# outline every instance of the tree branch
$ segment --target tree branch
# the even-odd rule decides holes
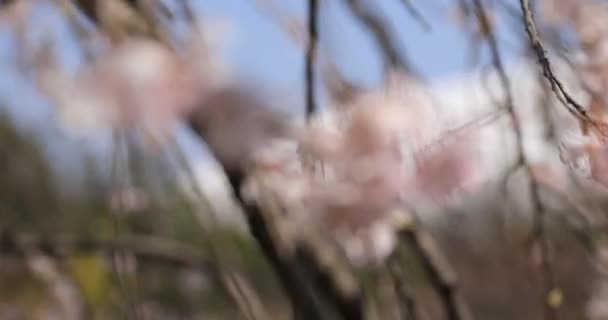
[[[545,234],[545,229],[546,209],[540,198],[539,187],[533,177],[532,169],[529,164],[523,143],[523,135],[520,124],[516,116],[514,100],[512,94],[511,84],[505,70],[500,53],[496,36],[490,25],[482,0],[473,0],[477,16],[482,29],[487,31],[487,38],[490,48],[492,57],[492,61],[499,75],[500,81],[506,96],[506,104],[509,111],[515,132],[518,152],[518,156],[517,163],[525,167],[527,173],[528,183],[530,190],[530,194],[534,216],[532,239],[534,247],[538,248],[541,260],[540,267],[540,275],[543,279],[544,293],[543,303],[544,317],[549,320],[558,318],[557,308],[546,301],[550,294],[558,290],[556,281],[551,263],[549,241]]]
[[[447,319],[454,320],[473,320],[474,318],[465,301],[461,294],[456,273],[442,252],[432,235],[419,224],[413,213],[407,213],[408,217],[403,221],[398,221],[396,225],[399,237],[403,242],[411,244],[416,254],[422,260],[422,266],[430,278],[431,284],[438,293],[443,304],[447,315]]]
[[[398,47],[391,37],[389,32],[379,16],[371,13],[365,7],[364,0],[346,0],[346,3],[352,12],[373,35],[385,59],[386,67],[403,69],[409,73],[414,73],[414,70],[409,61],[402,56]]]
[[[308,119],[316,112],[315,95],[315,75],[314,70],[318,39],[317,23],[318,17],[318,0],[308,0],[308,37],[309,37],[305,60],[305,80],[306,102],[306,115]]]
[[[403,5],[406,10],[414,20],[415,20],[427,31],[431,31],[432,29],[431,25],[424,17],[420,11],[416,8],[412,2],[412,0],[401,0],[402,5]]]
[[[155,260],[174,265],[209,271],[213,271],[212,265],[209,259],[200,253],[200,249],[171,240],[148,236],[124,235],[111,239],[105,239],[93,237],[74,235],[41,236],[25,233],[14,234],[6,232],[0,236],[0,250],[5,253],[24,255],[24,248],[36,248],[42,252],[54,256],[64,256],[76,251],[100,251],[110,253],[116,250],[121,250],[129,252],[141,258]]]
[[[597,122],[590,117],[586,109],[579,103],[565,90],[564,86],[556,76],[543,43],[540,37],[534,21],[532,10],[531,11],[529,0],[520,0],[520,5],[523,15],[523,20],[526,32],[529,38],[532,47],[536,53],[538,61],[543,70],[543,74],[550,84],[553,92],[559,101],[566,107],[569,112],[579,119],[593,125],[597,125]]]
[[[271,228],[272,223],[269,217],[255,204],[245,201],[241,192],[241,188],[244,178],[243,174],[238,171],[226,171],[231,186],[236,197],[245,212],[250,231],[260,246],[266,257],[277,272],[281,284],[289,297],[292,304],[295,319],[308,320],[323,319],[321,311],[314,296],[310,283],[306,278],[301,265],[291,258],[282,256],[281,252],[286,250],[280,248],[281,244],[276,238]]]
[[[351,101],[356,92],[362,90],[352,83],[346,80],[340,73],[337,66],[326,51],[322,47],[318,39],[315,45],[315,63],[320,66],[321,72],[321,76],[332,98],[340,104],[345,104]],[[283,13],[276,7],[276,3],[271,0],[253,0],[259,9],[271,17],[287,35],[289,39],[293,41],[295,45],[306,51],[310,45],[304,35],[306,34],[304,25],[296,19],[292,17],[287,17],[287,14]]]

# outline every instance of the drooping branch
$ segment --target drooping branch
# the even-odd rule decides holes
[[[129,185],[137,176],[136,164],[134,160],[134,152],[132,136],[127,130],[115,129],[113,133],[113,140],[111,167],[111,174],[110,181],[112,192],[119,194],[123,192],[123,188],[132,187]],[[143,319],[140,308],[137,302],[138,299],[137,284],[127,281],[127,272],[125,267],[127,259],[133,254],[119,248],[111,249],[111,267],[113,275],[117,280],[119,291],[126,305],[127,316],[136,320]],[[118,201],[116,206],[111,207],[109,217],[112,224],[114,238],[126,231],[125,223],[118,217],[128,212],[126,204],[122,201]],[[134,273],[134,279],[138,279]]]
[[[407,320],[418,320],[417,311],[417,302],[411,289],[402,264],[401,262],[402,258],[401,254],[400,245],[405,244],[401,241],[398,246],[393,251],[386,261],[386,266],[393,282],[393,288],[399,304],[399,309],[402,319]]]
[[[586,109],[567,92],[562,82],[556,76],[551,63],[546,49],[541,39],[535,23],[529,0],[520,0],[520,7],[522,11],[524,25],[532,47],[536,54],[539,63],[543,71],[543,74],[550,84],[552,90],[557,98],[568,111],[578,119],[598,129],[600,133],[605,134],[606,129],[602,124],[591,118]]]
[[[305,71],[306,110],[306,115],[309,119],[316,111],[315,94],[316,93],[315,86],[315,61],[318,39],[318,7],[319,5],[318,0],[308,0],[308,38],[309,38],[306,52]]]
[[[544,317],[549,320],[558,318],[557,310],[556,306],[550,304],[545,300],[549,295],[558,290],[550,257],[550,248],[548,240],[545,233],[546,215],[547,210],[541,200],[539,187],[533,177],[533,173],[525,151],[521,126],[516,114],[511,84],[505,69],[500,53],[495,33],[489,22],[484,5],[482,0],[473,0],[475,11],[482,29],[487,30],[486,34],[491,53],[493,64],[498,73],[501,85],[505,93],[506,105],[510,115],[515,134],[517,146],[517,165],[522,166],[526,169],[531,202],[534,216],[532,240],[533,242],[532,247],[538,249],[541,260],[540,267],[540,274],[543,280],[543,290],[544,294],[542,303],[544,312]]]
[[[343,260],[332,242],[319,235],[312,233],[308,233],[298,240],[298,249],[296,253],[299,261],[305,262],[311,277],[315,280],[315,286],[318,291],[332,303],[340,315],[345,320],[351,320],[364,319],[364,314],[362,293],[357,280],[348,266]]]
[[[416,20],[425,30],[430,31],[432,28],[431,24],[426,20],[422,14],[415,6],[412,2],[412,0],[401,0],[401,2],[406,10],[414,20]]]
[[[338,67],[325,49],[321,45],[317,40],[315,47],[315,62],[320,70],[321,79],[322,79],[331,96],[337,103],[344,104],[350,103],[354,95],[363,90],[344,78],[342,74],[339,72]],[[307,33],[304,24],[299,21],[294,17],[290,17],[287,13],[281,11],[277,6],[276,1],[270,0],[252,0],[259,9],[277,23],[280,28],[297,47],[306,50],[309,46],[308,40],[305,36]]]
[[[243,201],[253,207],[257,208],[266,220],[266,226],[270,231],[281,258],[294,261],[301,271],[303,276],[309,281],[309,286],[312,291],[317,296],[326,298],[334,308],[342,319],[347,320],[363,319],[364,315],[362,294],[357,280],[332,241],[327,236],[317,230],[303,226],[298,226],[292,217],[299,212],[286,212],[280,200],[267,190],[264,178],[253,175],[247,185],[249,197]]]
[[[400,239],[403,243],[411,245],[422,264],[423,268],[428,275],[432,285],[438,294],[444,306],[447,318],[451,320],[473,320],[474,318],[467,304],[462,296],[457,277],[456,272],[450,264],[433,237],[417,220],[414,214],[409,212],[405,212],[404,219],[395,221],[395,225]]]
[[[248,223],[250,231],[267,259],[275,270],[286,294],[289,296],[296,319],[323,319],[322,314],[310,286],[310,281],[306,278],[301,265],[291,257],[286,257],[281,254],[283,244],[277,240],[273,228],[272,216],[261,210],[256,204],[245,201],[242,192],[242,186],[247,174],[248,160],[254,149],[269,139],[280,137],[286,134],[286,128],[282,118],[270,110],[252,93],[233,88],[212,95],[189,119],[190,125],[194,132],[202,138],[209,147],[214,156],[223,167],[235,197],[242,207]],[[227,122],[221,119],[232,119]]]
[[[407,73],[415,74],[414,69],[410,62],[403,55],[397,44],[398,42],[393,40],[387,24],[390,22],[383,22],[378,15],[370,12],[364,2],[366,0],[346,0],[346,3],[352,12],[373,35],[384,57],[387,68],[393,68],[405,70]]]
[[[274,268],[285,291],[289,297],[292,305],[295,319],[323,319],[322,313],[319,305],[315,298],[312,288],[301,265],[294,259],[280,254],[285,251],[285,244],[281,243],[281,239],[277,239],[277,231],[272,228],[273,225],[272,218],[263,211],[256,205],[245,201],[241,193],[241,188],[244,178],[242,173],[235,171],[228,171],[227,174],[235,196],[242,206],[246,216],[250,231],[260,246],[266,257]]]
[[[167,39],[155,16],[155,10],[151,1],[147,0],[76,0],[74,4],[85,16],[93,22],[95,26],[104,32],[112,42],[116,43],[128,40],[134,37],[142,37],[155,39],[163,43],[167,43]]]
[[[180,11],[181,11],[185,18],[192,27],[197,28],[198,26],[198,18],[194,9],[191,4],[189,0],[179,0],[181,1],[177,1],[180,7]]]
[[[393,284],[394,291],[397,297],[397,301],[399,302],[399,308],[400,314],[402,319],[407,320],[418,320],[418,316],[416,312],[416,301],[413,293],[408,286],[407,280],[404,275],[404,271],[400,267],[398,263],[391,263],[391,261],[387,261],[389,271]]]
[[[179,165],[184,172],[189,184],[189,187],[193,189],[203,210],[207,213],[210,219],[205,219],[202,214],[193,204],[187,203],[188,209],[192,215],[196,217],[203,232],[202,236],[205,242],[210,258],[212,258],[214,266],[218,271],[219,277],[222,283],[229,293],[243,315],[252,320],[259,320],[268,318],[268,313],[262,304],[261,300],[253,290],[250,290],[251,286],[245,278],[240,277],[226,261],[217,246],[218,243],[213,235],[211,228],[215,228],[219,227],[219,223],[207,196],[202,188],[197,182],[194,169],[190,164],[184,151],[174,137],[169,144],[171,152],[175,157]]]
[[[200,249],[171,240],[148,236],[124,235],[111,239],[65,234],[53,236],[42,236],[24,233],[16,234],[5,232],[0,237],[0,252],[21,255],[25,254],[24,248],[35,248],[44,253],[54,256],[64,256],[74,252],[98,251],[108,253],[117,250],[123,250],[131,253],[141,258],[148,259],[179,266],[202,270],[209,272],[214,272],[208,257],[202,254]]]
[[[209,98],[192,116],[190,121],[191,127],[207,144],[217,160],[223,167],[236,198],[242,207],[249,225],[250,231],[275,270],[285,291],[290,297],[294,311],[299,319],[324,319],[317,296],[321,294],[329,295],[329,301],[343,319],[361,319],[363,307],[355,281],[349,281],[348,290],[342,290],[344,275],[337,278],[335,264],[326,262],[327,257],[314,238],[304,237],[301,233],[293,234],[284,227],[291,222],[284,217],[289,215],[274,196],[265,191],[269,189],[263,185],[258,186],[255,176],[255,160],[252,156],[256,149],[263,146],[273,139],[291,137],[290,128],[282,117],[255,97],[232,87]],[[253,186],[261,195],[254,198],[244,196],[242,189],[246,180],[251,182]]]

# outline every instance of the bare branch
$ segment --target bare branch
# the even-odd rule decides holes
[[[281,254],[283,245],[276,237],[276,233],[273,227],[272,216],[260,209],[256,204],[247,202],[242,195],[242,186],[253,150],[270,139],[285,136],[286,126],[281,117],[275,113],[254,94],[238,87],[224,89],[208,98],[191,117],[189,121],[191,129],[204,140],[217,160],[221,164],[230,184],[235,197],[241,205],[251,233],[260,246],[263,253],[277,273],[280,282],[291,301],[295,316],[299,319],[323,319],[318,305],[301,265],[291,257],[285,257]],[[228,123],[220,119],[232,119]]]
[[[198,26],[199,24],[197,15],[194,9],[191,5],[189,0],[179,0],[177,2],[180,7],[180,9],[182,13],[190,25],[197,30],[198,30]]]
[[[388,258],[386,264],[392,280],[396,296],[399,303],[399,308],[402,320],[417,320],[416,305],[416,301],[413,293],[408,285],[405,273],[400,263],[399,247],[398,246]]]
[[[415,73],[413,68],[407,59],[404,58],[396,44],[397,42],[392,39],[387,26],[381,20],[379,16],[372,13],[367,9],[364,2],[366,0],[346,0],[346,2],[352,12],[373,35],[385,59],[386,67],[403,69],[409,73]]]
[[[132,156],[133,146],[132,136],[128,134],[127,130],[115,129],[113,133],[113,143],[111,167],[111,176],[112,192],[119,194],[123,192],[123,188],[128,187],[129,178],[133,178],[127,173],[134,173],[130,166],[134,165],[134,160]],[[125,312],[128,312],[127,316],[136,320],[143,318],[136,302],[137,288],[132,282],[127,281],[126,276],[127,268],[124,267],[128,258],[133,254],[129,252],[119,249],[112,249],[111,267],[118,284],[120,293],[127,307]],[[119,217],[125,214],[128,210],[124,201],[118,201],[118,205],[111,208],[109,214],[109,218],[112,223],[113,231],[113,237],[116,237],[125,231],[124,223]]]
[[[344,104],[350,102],[356,91],[362,90],[345,79],[340,73],[337,66],[326,51],[322,47],[318,40],[315,46],[315,60],[321,70],[322,78],[333,99],[339,103]],[[264,13],[277,22],[282,31],[286,33],[289,39],[293,41],[295,45],[305,50],[310,46],[306,37],[305,26],[294,17],[290,17],[276,7],[276,2],[272,0],[253,0],[258,8]]]
[[[591,118],[586,109],[571,96],[565,89],[563,84],[556,76],[543,43],[541,39],[534,21],[533,14],[531,9],[529,0],[520,0],[520,5],[523,15],[526,33],[527,33],[532,47],[535,51],[538,59],[538,61],[542,68],[544,77],[548,80],[555,95],[560,102],[566,107],[569,112],[579,119],[598,128],[600,132],[604,134],[605,129],[598,122]]]
[[[401,2],[409,14],[427,31],[431,31],[432,27],[430,23],[426,20],[420,11],[416,8],[412,2],[412,0],[401,0]]]
[[[149,236],[128,235],[124,234],[113,239],[106,239],[93,237],[65,234],[47,237],[24,233],[16,234],[5,232],[0,238],[0,248],[1,252],[21,255],[25,254],[24,248],[36,248],[40,251],[53,256],[65,256],[72,252],[93,251],[100,251],[108,253],[117,250],[122,250],[130,252],[141,258],[148,259],[179,266],[214,272],[213,266],[207,256],[201,254],[201,250],[172,240]]]
[[[71,278],[61,271],[58,261],[37,251],[36,248],[25,248],[25,261],[32,274],[46,284],[62,311],[63,319],[68,320],[77,320],[85,318],[85,304],[77,286]]]
[[[487,38],[490,48],[492,56],[492,61],[499,75],[500,81],[506,95],[506,103],[514,129],[516,137],[518,153],[517,164],[526,168],[531,200],[534,213],[533,238],[533,246],[538,248],[541,257],[540,270],[543,280],[544,299],[557,289],[557,285],[550,259],[549,244],[545,234],[545,226],[546,210],[540,198],[539,187],[533,177],[532,169],[529,164],[525,151],[523,143],[523,136],[520,123],[517,118],[512,91],[511,84],[505,70],[500,53],[496,36],[490,25],[482,0],[473,0],[479,23],[484,24],[480,27],[487,31]],[[558,319],[557,308],[543,300],[543,308],[546,319]]]
[[[263,179],[254,176],[252,181],[246,186],[257,195],[254,199],[245,200],[249,205],[258,208],[265,217],[267,225],[274,237],[274,241],[278,248],[280,254],[283,259],[293,260],[310,280],[310,288],[330,301],[342,319],[351,320],[364,319],[363,301],[358,282],[331,240],[316,230],[299,226],[295,226],[296,222],[289,217],[299,213],[286,212],[278,198],[266,190]]]
[[[341,281],[335,281],[334,268],[329,268],[317,251],[317,246],[310,241],[300,241],[287,235],[279,220],[284,221],[284,210],[271,195],[250,199],[245,198],[242,189],[246,178],[257,186],[254,174],[251,170],[252,151],[273,139],[288,137],[290,130],[283,118],[255,96],[237,87],[225,90],[208,99],[190,119],[191,127],[207,144],[224,169],[236,198],[240,203],[246,216],[250,231],[275,270],[285,291],[289,295],[296,317],[303,319],[323,319],[320,306],[314,294],[324,288],[326,294],[334,295],[330,300],[344,319],[358,319],[363,315],[356,310],[362,310],[361,300],[356,290],[344,296],[338,296],[333,293],[341,293]],[[262,192],[268,189],[263,186],[257,188]],[[229,122],[220,120],[229,118]]]
[[[421,259],[423,267],[429,276],[432,285],[439,295],[447,313],[447,318],[451,320],[473,320],[474,318],[465,301],[461,294],[456,273],[442,252],[432,235],[419,224],[414,214],[410,212],[406,212],[406,218],[402,221],[395,221],[400,240],[406,243],[411,244],[415,251],[417,256]]]
[[[316,111],[315,96],[315,61],[318,39],[318,33],[317,29],[318,21],[318,0],[308,0],[308,34],[309,38],[306,52],[305,65],[305,81],[306,103],[306,115],[309,119]]]
[[[211,205],[204,191],[197,182],[194,170],[188,161],[185,153],[174,138],[170,143],[172,154],[176,157],[178,164],[185,173],[191,188],[193,189],[197,197],[205,212],[209,213],[210,219],[204,219],[202,213],[193,206],[188,203],[188,209],[197,219],[201,228],[203,229],[203,237],[210,255],[213,259],[215,267],[218,271],[219,276],[222,283],[227,290],[241,312],[245,316],[251,320],[258,320],[268,318],[268,313],[262,304],[261,300],[253,290],[248,282],[245,278],[241,277],[226,263],[224,258],[217,247],[217,243],[208,225],[211,222],[211,227],[218,227],[219,223]]]
[[[348,320],[363,319],[364,315],[362,294],[357,280],[350,269],[343,260],[337,249],[330,240],[311,232],[304,237],[299,239],[297,256],[298,254],[298,259],[306,263],[315,282],[318,291],[330,300],[334,305],[343,319]]]
[[[236,197],[242,205],[247,218],[250,230],[278,275],[280,281],[291,301],[295,319],[323,319],[322,313],[313,293],[310,281],[308,280],[301,264],[293,258],[285,255],[287,244],[281,239],[277,237],[277,233],[276,226],[272,216],[264,211],[255,204],[250,202],[245,201],[241,193],[241,185],[243,181],[243,173],[236,171],[228,171],[227,174]]]

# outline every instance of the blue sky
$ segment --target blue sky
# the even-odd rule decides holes
[[[295,46],[275,22],[256,7],[255,1],[273,3],[280,8],[304,21],[306,0],[192,0],[198,11],[206,19],[227,21],[233,26],[231,45],[224,51],[229,65],[242,76],[250,78],[268,90],[298,97],[302,96],[304,64],[303,51]],[[432,25],[432,31],[426,30],[408,14],[399,0],[370,0],[369,4],[389,21],[395,41],[401,45],[404,53],[424,76],[432,81],[465,72],[471,47],[462,32],[450,16],[455,0],[438,0],[412,1],[422,14]],[[360,83],[370,85],[377,82],[381,75],[381,61],[372,38],[351,15],[342,0],[321,0],[320,20],[321,45],[327,49],[347,77]],[[0,98],[18,93],[17,84],[8,76],[11,66],[4,63],[0,68],[5,76],[0,78]],[[5,34],[0,39],[0,57],[5,62],[10,48]],[[503,22],[499,24],[499,34],[502,40],[508,39],[508,43],[516,43]],[[68,50],[64,60],[71,64],[76,61],[75,50]],[[54,20],[44,11],[39,10],[35,20]],[[63,37],[59,40],[69,49],[69,42]],[[513,56],[513,50],[507,50],[507,57]],[[517,5],[516,0],[511,0],[512,4]]]
[[[256,2],[274,3],[280,9],[305,21],[306,0],[192,0],[202,19],[226,21],[231,25],[232,40],[224,52],[227,63],[240,76],[254,81],[268,92],[291,100],[291,108],[299,110],[303,105],[303,90],[304,56],[302,50],[295,46],[274,20],[260,10]],[[389,22],[394,39],[400,44],[403,51],[421,73],[432,82],[466,72],[471,46],[461,30],[450,16],[456,0],[411,0],[433,27],[429,32],[410,16],[402,4],[402,0],[369,0],[372,10],[376,10]],[[365,29],[352,16],[342,0],[321,0],[320,23],[321,44],[332,56],[347,77],[361,84],[372,85],[380,79],[382,63],[373,40]],[[41,110],[41,99],[35,96],[14,73],[10,36],[0,28],[0,100],[11,102],[18,101],[19,106],[12,109],[20,118],[37,123],[48,121],[48,110]],[[38,26],[32,34],[48,32],[48,24],[61,29],[66,27],[56,23],[58,19],[43,9],[36,12],[34,20]],[[498,24],[498,31],[507,59],[515,56],[511,46],[521,39],[515,39],[502,18]],[[73,66],[78,60],[73,44],[65,36],[57,38],[61,45],[67,49],[63,61]],[[512,5],[517,9],[517,0],[508,0]],[[487,49],[482,59],[487,63]]]
[[[304,60],[303,51],[295,46],[274,21],[257,8],[254,0],[194,0],[197,9],[204,19],[226,19],[233,27],[233,40],[225,52],[228,64],[241,75],[255,81],[272,94],[295,98],[292,108],[302,108]],[[423,75],[433,82],[440,79],[465,72],[470,47],[462,32],[449,16],[454,0],[428,0],[412,1],[432,25],[432,31],[426,30],[408,14],[401,4],[401,0],[368,0],[372,7],[389,20],[394,37],[400,44],[409,58]],[[328,50],[347,77],[361,84],[372,85],[381,78],[381,60],[375,48],[373,40],[351,15],[341,0],[321,0],[320,27],[321,45]],[[60,134],[57,127],[49,124],[50,111],[39,96],[25,86],[24,80],[16,77],[11,62],[10,37],[0,31],[0,102],[7,101],[20,123],[45,136],[55,156],[62,160],[72,143],[53,138]],[[281,8],[304,20],[306,0],[260,0],[278,4]],[[78,61],[75,50],[69,49],[63,61],[71,64]],[[56,19],[41,9],[36,16],[37,22]],[[499,23],[499,34],[502,40],[511,38],[503,23]],[[67,48],[73,48],[64,37],[58,40]],[[507,50],[507,57],[514,56],[512,50]]]
[[[301,82],[303,67],[302,51],[294,47],[273,21],[258,10],[255,5],[256,0],[199,0],[199,9],[205,16],[229,18],[234,24],[236,44],[228,53],[229,59],[241,70],[259,77],[271,83],[294,84]],[[379,0],[369,2],[373,8],[377,10],[389,20],[393,28],[395,36],[408,56],[417,66],[422,73],[431,79],[463,72],[467,61],[469,45],[461,30],[449,17],[455,1],[439,0],[413,1],[433,27],[431,31],[425,31],[417,21],[413,20],[401,4],[402,0]],[[320,29],[322,45],[334,56],[347,76],[360,82],[370,84],[379,79],[381,63],[372,39],[350,14],[341,0],[326,0],[321,2],[321,18]],[[261,0],[275,3],[304,20],[306,0]],[[508,39],[509,35],[506,28],[500,28],[501,39]]]

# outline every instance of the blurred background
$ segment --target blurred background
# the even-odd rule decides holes
[[[593,319],[608,319],[606,219],[608,177],[605,116],[606,56],[608,9],[604,1],[583,0],[243,0],[0,0],[0,319]],[[305,168],[294,178],[268,138],[270,119],[248,112],[256,108],[283,116],[281,126],[298,129],[289,139],[336,171],[350,174],[348,189],[321,179],[323,198],[312,192]],[[257,214],[274,210],[262,192],[254,193],[255,206],[240,192],[243,183],[234,176],[255,177],[260,169],[268,190],[284,207],[290,217],[256,221]],[[415,226],[386,220],[396,203],[406,208]],[[391,163],[389,141],[394,134],[408,155]],[[367,175],[378,177],[378,185],[364,185]],[[292,242],[283,229],[300,229]],[[312,251],[313,259],[300,257],[300,248]],[[331,262],[323,261],[325,251],[337,253]],[[310,245],[317,232],[327,242]],[[356,230],[343,239],[343,229],[355,225]],[[294,291],[293,283],[305,283],[301,294]],[[305,162],[300,154],[288,164]],[[270,157],[256,157],[268,148]]]

